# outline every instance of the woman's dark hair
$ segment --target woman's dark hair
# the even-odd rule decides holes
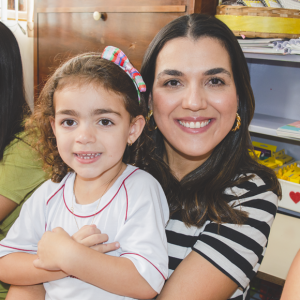
[[[10,29],[5,26],[1,21],[0,24],[0,161],[2,160],[5,147],[15,138],[18,133],[24,130],[23,120],[26,115],[30,113],[29,105],[26,103],[23,79],[23,72],[20,51],[17,41]]]
[[[101,53],[85,53],[72,58],[60,66],[48,80],[43,89],[40,95],[32,117],[27,121],[26,128],[29,133],[36,133],[37,137],[34,145],[40,153],[46,167],[50,168],[51,180],[59,183],[68,172],[72,171],[69,167],[61,158],[57,149],[56,139],[52,130],[50,119],[55,117],[54,97],[54,93],[67,87],[86,85],[100,86],[123,97],[125,109],[129,112],[131,119],[139,115],[146,117],[147,107],[143,95],[140,104],[136,88],[132,80],[121,68],[111,61],[101,58]],[[135,165],[142,169],[147,171],[159,180],[164,188],[167,189],[168,177],[171,177],[168,166],[158,158],[155,157],[154,150],[154,143],[147,133],[148,130],[147,125],[137,140],[131,147],[127,146],[123,158],[123,162]],[[83,98],[82,101],[87,101]]]
[[[230,197],[223,192],[227,189],[250,179],[249,173],[258,175],[270,186],[270,190],[281,196],[280,185],[273,171],[261,165],[250,156],[249,150],[253,149],[248,128],[254,114],[255,102],[253,93],[250,83],[250,76],[246,61],[237,39],[229,28],[222,22],[212,16],[197,14],[193,14],[180,17],[169,23],[158,33],[149,46],[144,58],[141,69],[141,73],[147,86],[146,99],[148,99],[153,86],[157,56],[167,42],[173,39],[185,37],[195,40],[205,37],[216,39],[224,46],[230,57],[234,80],[239,98],[238,112],[242,121],[240,129],[235,132],[229,132],[225,138],[217,145],[208,159],[199,167],[188,174],[178,183],[180,190],[168,198],[171,214],[177,211],[181,211],[182,217],[186,225],[201,226],[208,219],[219,223],[226,222],[241,224],[245,221],[247,216],[244,212],[236,210],[229,206]],[[162,158],[166,158],[164,139],[161,133],[158,129],[153,132],[153,138],[156,143],[156,154]]]

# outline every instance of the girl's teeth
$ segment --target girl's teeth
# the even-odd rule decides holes
[[[78,157],[82,159],[89,160],[87,159],[92,159],[100,155],[100,153],[96,153],[94,154],[77,154]]]
[[[211,120],[210,119],[206,121],[199,123],[201,122],[187,122],[179,121],[180,124],[185,127],[190,128],[201,128],[207,126],[210,122]]]

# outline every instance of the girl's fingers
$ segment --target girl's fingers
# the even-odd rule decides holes
[[[106,234],[94,234],[90,236],[89,236],[84,239],[80,241],[80,244],[84,245],[88,247],[90,247],[95,246],[95,245],[104,243],[108,241],[108,235]]]
[[[90,236],[96,234],[101,234],[101,232],[94,224],[92,225],[86,225],[84,226],[72,236],[73,240],[74,240],[79,243],[83,243],[81,241]]]
[[[91,247],[91,249],[93,249],[101,253],[105,253],[116,250],[120,248],[120,244],[117,242],[113,242],[115,243],[102,244],[96,245]]]

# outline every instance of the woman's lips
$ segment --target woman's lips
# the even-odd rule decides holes
[[[199,118],[197,119],[185,118],[183,119],[177,119],[175,123],[185,132],[190,133],[202,133],[208,130],[213,122],[215,120],[213,119],[207,119]]]
[[[190,122],[180,121],[180,120],[178,121],[180,125],[181,125],[188,128],[202,128],[206,126],[210,123],[211,119],[208,120],[200,122],[199,121],[195,122]]]

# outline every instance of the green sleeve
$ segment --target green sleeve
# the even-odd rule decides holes
[[[0,194],[13,201],[18,204],[19,204],[33,191],[43,182],[47,179],[43,170],[41,161],[38,161],[38,153],[22,140],[16,139],[5,149],[3,160],[0,163]]]
[[[0,163],[0,194],[18,204],[15,210],[8,215],[0,224],[0,240],[4,238],[6,234],[18,216],[22,205],[29,198],[36,188],[40,186],[44,181],[48,179],[46,174],[43,170],[42,163],[38,158],[38,153],[29,146],[24,140],[16,139],[5,149],[3,159]]]

